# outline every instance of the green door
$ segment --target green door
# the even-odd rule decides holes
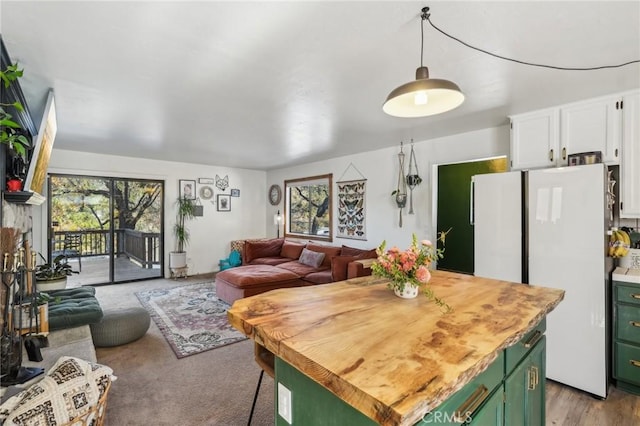
[[[437,203],[437,231],[453,230],[447,235],[445,257],[438,262],[437,268],[445,270],[470,274],[474,274],[474,264],[473,249],[474,245],[473,230],[470,219],[471,189],[471,177],[478,174],[504,172],[508,170],[508,166],[506,157],[494,159],[443,165],[438,166]]]

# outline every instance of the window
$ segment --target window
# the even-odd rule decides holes
[[[316,239],[328,241],[332,241],[332,174],[322,175],[290,180],[286,180],[284,184],[285,190],[285,214],[286,220],[285,237]]]

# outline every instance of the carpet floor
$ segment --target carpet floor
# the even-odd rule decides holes
[[[148,312],[174,351],[177,357],[181,358],[248,339],[241,333],[231,326],[227,319],[227,312],[229,305],[217,298],[213,281],[191,284],[165,289],[158,289],[136,292],[138,298],[143,306]]]
[[[178,359],[156,324],[152,322],[149,330],[144,337],[134,342],[118,347],[96,349],[98,361],[111,367],[118,378],[113,384],[109,393],[105,426],[140,425],[207,425],[238,426],[247,424],[250,410],[260,371],[253,358],[253,342],[248,340]],[[156,280],[96,287],[96,296],[104,309],[140,306],[136,292],[169,288],[184,284],[197,284],[204,280],[195,278],[179,281],[161,279]],[[274,426],[274,388],[272,379],[266,374],[260,391],[252,426]]]

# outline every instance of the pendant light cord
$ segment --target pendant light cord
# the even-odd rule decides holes
[[[427,12],[429,8],[425,7],[422,11],[421,18],[421,26],[425,19],[436,30],[447,37],[452,39],[470,48],[497,58],[525,65],[559,70],[578,71],[587,71],[605,69],[617,68],[636,63],[640,63],[640,59],[634,60],[619,64],[590,67],[565,67],[543,64],[529,62],[515,59],[496,54],[474,46],[460,39],[449,34],[435,25],[430,19],[430,13]],[[421,48],[421,67],[422,65],[422,51],[424,43],[424,35],[421,37],[423,38]]]

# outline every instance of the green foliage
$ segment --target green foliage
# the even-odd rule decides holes
[[[80,272],[72,270],[72,266],[68,264],[67,256],[61,255],[56,256],[51,263],[47,263],[45,258],[40,253],[40,256],[44,263],[36,267],[36,280],[41,281],[47,281],[61,279],[73,274],[77,274]]]
[[[195,205],[193,200],[183,197],[185,198],[178,198],[176,202],[177,210],[176,222],[173,229],[176,240],[176,244],[177,252],[183,252],[190,239],[190,235],[185,223],[186,220],[194,218]]]
[[[23,106],[18,101],[11,104],[0,103],[0,143],[6,144],[18,154],[24,158],[26,155],[26,149],[30,144],[26,137],[18,132],[21,128],[19,124],[12,120],[12,116],[5,110],[5,107],[12,107],[19,111],[23,111]],[[9,88],[11,84],[23,75],[23,70],[18,69],[17,63],[12,65],[8,65],[6,69],[0,71],[0,80],[2,80],[5,89]]]

